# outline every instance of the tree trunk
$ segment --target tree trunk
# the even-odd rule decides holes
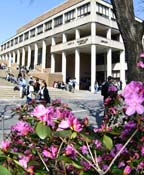
[[[144,70],[142,69],[140,70],[136,65],[137,63],[140,59],[139,55],[143,52],[142,37],[144,33],[144,24],[135,20],[135,17],[133,5],[133,0],[111,0],[113,7],[114,13],[115,13],[119,29],[123,39],[125,48],[127,65],[128,65],[127,77],[127,81],[129,82],[133,80],[137,80],[142,81],[144,82]]]

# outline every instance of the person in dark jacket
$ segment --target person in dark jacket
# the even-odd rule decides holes
[[[113,82],[114,80],[115,79],[111,76],[108,76],[107,80],[102,86],[101,91],[101,95],[105,96],[104,97],[104,102],[105,100],[105,99],[109,97],[110,95],[111,97],[111,92],[109,92],[109,88],[110,86],[114,86]]]
[[[44,100],[46,103],[50,103],[50,98],[47,86],[46,82],[43,80],[42,83],[41,89],[40,90],[40,94],[39,92],[40,96],[40,100]]]

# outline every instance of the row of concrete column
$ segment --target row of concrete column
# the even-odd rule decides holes
[[[91,45],[91,83],[92,91],[94,91],[94,84],[96,80],[96,45]],[[75,77],[77,82],[79,83],[80,81],[80,51],[77,47],[75,50]],[[125,82],[125,53],[126,52],[122,51],[120,53],[120,78],[122,82]],[[112,75],[112,49],[108,47],[107,54],[107,76]],[[66,62],[67,60],[65,51],[62,51],[62,69],[63,81],[66,82]],[[46,43],[44,40],[42,43],[42,69],[46,68],[45,67],[46,61]],[[51,73],[55,73],[55,55],[53,52],[51,55]],[[34,65],[37,65],[38,57],[38,46],[39,45],[35,44],[34,55]],[[27,66],[30,66],[31,60],[31,48],[32,47],[28,46],[28,57]],[[25,63],[25,48],[22,48],[22,66],[26,66]],[[20,61],[20,50],[17,50],[17,64],[19,65]],[[15,60],[16,54],[14,51],[13,53],[13,63],[15,63]],[[9,52],[9,55],[10,56],[6,55],[6,60],[8,60],[8,57],[11,58],[11,54]],[[9,60],[9,64],[11,64],[11,63]]]
[[[20,49],[17,49],[17,50],[5,55],[1,56],[1,59],[5,60],[9,60],[9,66],[11,66],[11,59],[9,58],[13,57],[13,63],[18,63],[16,64],[19,65],[20,63],[20,57],[22,52],[22,65],[23,66],[27,66],[29,67],[31,63],[31,60],[32,46],[30,45],[26,47],[24,47],[21,49],[22,51],[20,54]],[[96,78],[96,46],[95,44],[92,44],[91,47],[91,90],[94,91],[94,85]],[[76,48],[75,51],[75,77],[77,82],[79,83],[80,81],[80,52],[79,48]],[[121,51],[120,56],[120,66],[121,64],[120,73],[120,78],[122,82],[125,82],[125,72],[124,68],[125,60],[125,56],[124,51]],[[112,50],[113,49],[109,48],[107,50],[107,74],[106,76],[112,75]],[[42,70],[45,69],[46,63],[46,49],[47,45],[45,40],[43,40],[42,43],[42,65]],[[66,60],[67,60],[65,51],[62,51],[62,70],[63,80],[65,83],[66,79]],[[92,43],[93,43],[95,42],[96,30],[96,23],[94,22],[92,23],[91,24],[91,31]],[[35,43],[34,46],[34,66],[37,65],[38,61],[38,43]],[[55,71],[55,54],[53,53],[51,53],[51,73],[54,73]],[[75,31],[75,40],[80,39],[80,31],[81,30],[77,29]],[[62,35],[62,41],[63,43],[67,42],[67,36],[64,32]],[[108,29],[107,32],[107,38],[110,39],[111,39],[111,29]],[[52,46],[56,45],[55,39],[53,36],[51,42]],[[27,65],[25,65],[26,53],[26,49],[28,53],[27,56]],[[17,55],[17,62],[16,61],[16,53]]]

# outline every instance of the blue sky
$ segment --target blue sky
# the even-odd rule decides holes
[[[27,23],[38,16],[50,9],[65,1],[63,0],[1,0],[0,3],[0,43],[8,39],[16,34],[16,30],[23,25]],[[144,9],[144,5],[140,4],[141,0],[134,0],[136,9],[136,16],[140,17],[140,18],[144,19],[144,12],[143,14]]]

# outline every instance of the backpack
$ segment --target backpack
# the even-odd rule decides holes
[[[24,89],[24,95],[26,95],[26,97],[29,93],[29,86],[26,86]]]
[[[101,95],[104,96],[107,94],[108,88],[106,81],[103,85],[102,83],[101,91]]]

